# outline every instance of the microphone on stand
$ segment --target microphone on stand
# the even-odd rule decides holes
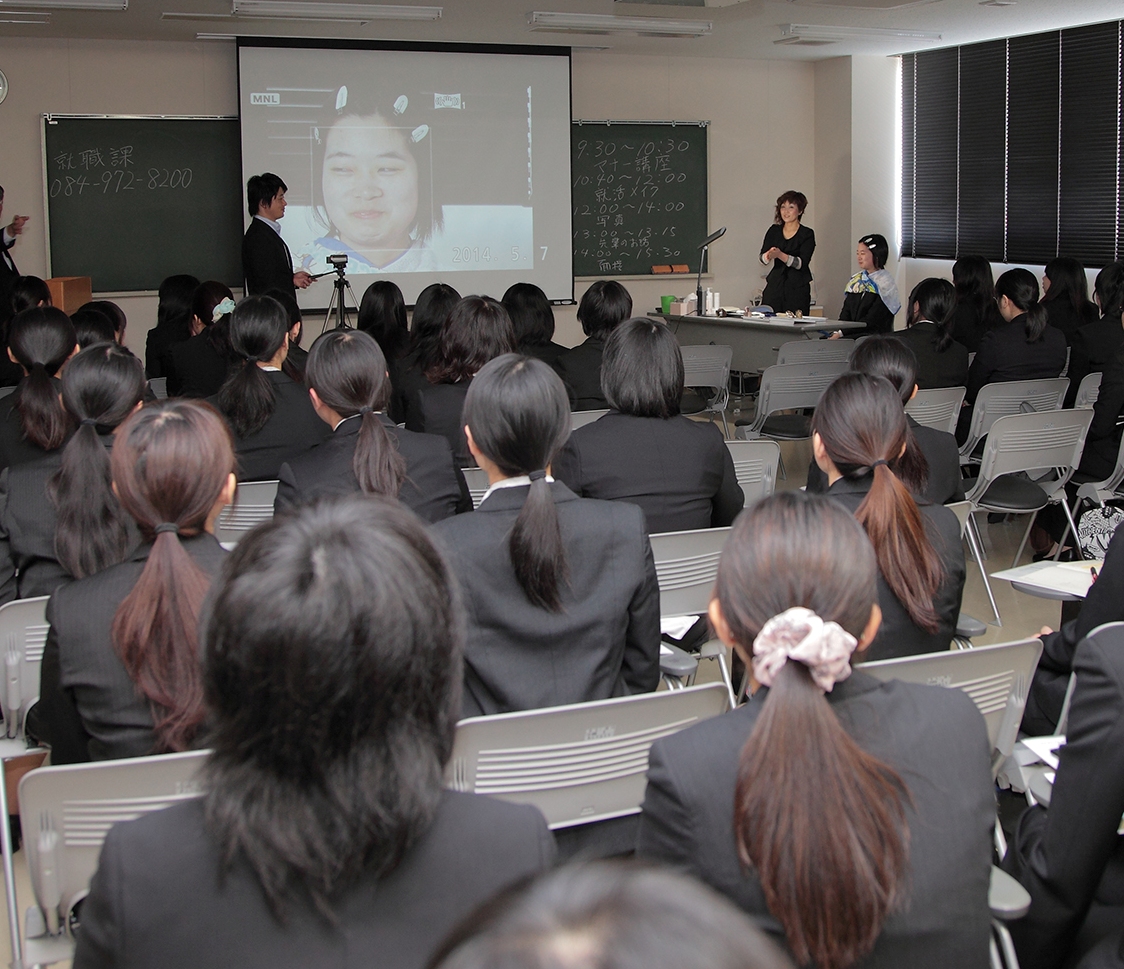
[[[723,236],[726,232],[726,227],[723,226],[709,235],[698,247],[701,251],[699,273],[698,271],[696,294],[696,315],[700,316],[704,315],[704,307],[703,292],[701,284],[701,277],[708,252],[709,245]]]

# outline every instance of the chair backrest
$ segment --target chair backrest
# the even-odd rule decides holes
[[[705,614],[709,605],[722,551],[731,529],[724,527],[652,534],[650,538],[660,592],[660,611],[663,616]]]
[[[974,404],[968,437],[960,453],[969,455],[980,439],[989,432],[992,425],[999,417],[1026,412],[1027,407],[1039,412],[1061,409],[1069,383],[1067,378],[1059,377],[994,383],[988,384],[981,388]]]
[[[571,413],[571,429],[573,430],[594,422],[604,415],[609,413],[609,409],[594,409],[596,410],[576,411]]]
[[[883,681],[894,680],[960,689],[969,695],[986,721],[993,759],[993,771],[997,771],[1014,747],[1034,672],[1042,650],[1042,640],[1033,638],[1014,642],[957,651],[945,651],[861,664],[858,669]]]
[[[950,388],[936,388],[918,391],[905,407],[906,412],[921,425],[932,427],[954,434],[966,391],[966,387],[952,387]]]
[[[680,347],[684,369],[684,387],[709,387],[719,391],[727,389],[733,353],[732,347],[713,345],[700,345]]]
[[[780,446],[769,438],[749,441],[725,441],[732,458],[738,483],[743,491],[746,507],[774,493],[780,457]]]
[[[453,753],[446,771],[446,785],[455,790],[486,794],[507,801],[538,806],[553,830],[638,813],[644,794],[650,746],[655,741],[727,710],[729,701],[725,684],[712,683],[683,689],[522,712],[470,718],[457,724]]]
[[[238,484],[234,502],[221,511],[216,522],[215,537],[227,547],[236,544],[244,533],[262,522],[271,520],[279,482],[274,481],[242,482]]]
[[[826,340],[811,340],[806,339],[786,342],[779,348],[776,364],[781,365],[812,362],[848,361],[856,342],[852,339]]]
[[[1083,483],[1078,487],[1077,495],[1079,499],[1087,499],[1095,503],[1102,503],[1113,495],[1124,480],[1124,437],[1122,437],[1118,450],[1114,468],[1109,477],[1100,481]]]
[[[167,377],[159,377],[155,378],[150,378],[148,382],[150,388],[152,392],[157,399],[166,399],[168,395],[167,390]]]
[[[1099,372],[1092,372],[1084,376],[1079,384],[1074,403],[1074,408],[1092,408],[1098,399],[1100,386],[1103,374]]]
[[[489,480],[486,472],[478,467],[462,469],[473,504],[474,509],[478,508],[489,485]]]
[[[37,902],[51,926],[56,912],[59,924],[67,926],[68,914],[85,895],[106,836],[111,826],[201,795],[196,775],[208,755],[207,750],[74,765],[44,767],[30,772],[21,779],[19,791],[24,845],[31,882]]]
[[[18,728],[18,735],[22,737],[22,717],[39,696],[40,674],[43,653],[49,627],[44,616],[49,595],[12,601],[0,606],[0,647],[3,651],[5,678],[3,695],[0,699],[6,724]]]
[[[848,370],[847,361],[826,361],[810,363],[778,365],[766,368],[762,375],[755,417],[751,430],[759,431],[770,414],[783,410],[810,408],[815,407],[826,388],[836,377]]]
[[[7,396],[15,392],[18,387],[14,386],[0,387],[0,398]]]
[[[961,535],[963,537],[972,509],[972,502],[965,500],[947,504],[944,506],[955,514],[959,522]]]

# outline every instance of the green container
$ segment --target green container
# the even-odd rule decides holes
[[[661,297],[661,306],[663,314],[670,314],[671,306],[675,300],[675,296],[671,295],[671,296],[666,295]]]

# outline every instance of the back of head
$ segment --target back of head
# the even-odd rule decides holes
[[[211,406],[203,402],[181,399],[156,402],[130,416],[116,434],[111,460],[112,480],[123,509],[135,519],[144,540],[153,543],[139,580],[117,610],[112,627],[113,647],[138,689],[151,705],[158,752],[186,749],[191,745],[203,717],[202,685],[197,632],[198,615],[210,582],[179,539],[203,533],[218,502],[232,483],[235,463],[232,441],[224,420]]]
[[[427,369],[435,354],[446,319],[453,308],[461,299],[460,294],[449,285],[442,283],[435,283],[425,287],[418,296],[411,319],[410,342],[410,350],[416,354],[418,366],[423,370]]]
[[[364,873],[389,873],[428,827],[441,798],[443,769],[450,755],[460,701],[462,618],[454,581],[418,517],[391,500],[357,497],[309,506],[260,526],[243,538],[229,558],[212,600],[203,636],[206,690],[214,754],[208,769],[207,823],[228,860],[242,854],[256,871],[273,909],[307,892],[324,910],[339,891]]]
[[[741,755],[734,813],[735,836],[742,862],[756,870],[770,913],[780,922],[797,962],[827,969],[846,969],[871,949],[887,916],[907,898],[909,832],[904,812],[909,793],[893,768],[863,751],[845,731],[823,694],[850,674],[850,653],[866,635],[877,594],[874,554],[860,527],[841,506],[826,498],[787,491],[760,502],[739,516],[722,554],[715,594],[729,635],[769,693]],[[785,650],[806,637],[805,643],[816,648],[817,660],[792,658]]]
[[[526,500],[511,533],[508,545],[516,577],[531,603],[556,612],[561,608],[560,590],[568,571],[556,510],[545,472],[569,437],[571,420],[568,397],[560,378],[551,367],[538,359],[505,353],[482,368],[468,390],[462,415],[477,449],[508,477],[530,475],[532,480]]]
[[[989,261],[984,256],[968,255],[959,258],[954,262],[952,273],[957,303],[967,302],[979,305],[994,298],[994,279]]]
[[[680,347],[675,337],[663,322],[644,318],[635,318],[621,324],[612,331],[606,342],[602,358],[601,377],[602,390],[610,407],[622,413],[642,417],[670,418],[679,414],[684,384],[684,371]]]
[[[1034,275],[1026,269],[1016,268],[1004,272],[995,283],[995,298],[1006,297],[1026,318],[1024,324],[1026,343],[1038,342],[1042,338],[1048,323],[1048,316],[1045,306],[1039,302],[1039,289],[1038,282]]]
[[[938,325],[938,333],[932,342],[937,352],[943,352],[953,343],[952,326],[956,303],[956,290],[952,283],[942,278],[930,277],[917,284],[909,295],[908,312],[913,315],[909,325],[922,321],[928,321]],[[918,309],[914,315],[914,306]]]
[[[1047,262],[1044,268],[1044,275],[1049,281],[1049,287],[1042,297],[1043,303],[1059,299],[1069,302],[1079,318],[1087,315],[1089,305],[1087,276],[1083,265],[1076,259],[1068,257],[1058,257]]]
[[[264,294],[277,301],[284,309],[287,315],[288,327],[287,333],[290,352],[286,356],[281,368],[288,377],[298,383],[303,383],[304,379],[303,365],[297,362],[291,351],[294,346],[299,346],[303,332],[302,319],[303,315],[300,307],[296,299],[292,294],[276,289],[271,289]]]
[[[1100,306],[1103,317],[1114,322],[1120,322],[1124,309],[1124,260],[1118,260],[1101,269],[1096,278],[1094,288],[1095,295]]]
[[[247,183],[247,208],[251,217],[258,215],[259,209],[262,204],[268,205],[276,196],[279,191],[287,191],[287,186],[279,176],[269,171],[260,175],[251,176]]]
[[[178,340],[186,340],[190,334],[189,328],[193,312],[193,300],[201,282],[195,277],[188,274],[177,274],[165,278],[161,283],[158,292],[157,327],[170,327]]]
[[[512,321],[518,350],[550,343],[555,333],[555,320],[550,302],[540,287],[529,283],[517,283],[508,288],[503,297],[502,303]]]
[[[127,316],[121,307],[115,302],[108,300],[94,300],[84,305],[94,307],[110,318],[113,323],[118,342],[120,342],[127,325]]]
[[[791,963],[733,903],[698,881],[672,871],[625,862],[601,861],[567,866],[505,891],[464,920],[443,944],[430,963],[430,969],[746,969],[791,969]]]
[[[90,303],[86,303],[72,314],[70,318],[75,330],[76,341],[80,349],[84,349],[89,346],[96,343],[115,342],[116,334],[113,320],[102,310]]]
[[[306,381],[323,403],[345,419],[359,418],[359,428],[353,463],[353,469],[363,494],[380,494],[397,497],[406,475],[406,465],[378,416],[387,405],[391,390],[384,356],[377,342],[362,330],[333,330],[320,335],[310,350],[306,368]]]
[[[443,326],[433,361],[426,371],[427,379],[432,383],[456,383],[470,378],[489,361],[502,354],[515,352],[515,337],[510,319],[502,305],[490,297],[474,295],[462,298],[451,310]]]
[[[632,315],[632,299],[626,288],[617,281],[597,281],[592,284],[583,295],[577,311],[577,317],[586,336],[604,340],[613,329]]]
[[[876,233],[866,235],[859,239],[859,243],[867,247],[871,253],[876,270],[884,269],[889,256],[889,246],[885,236]]]
[[[128,350],[113,342],[92,346],[76,355],[67,365],[62,378],[62,403],[77,429],[63,450],[60,468],[48,484],[48,492],[57,509],[55,548],[57,560],[75,578],[85,577],[123,560],[131,542],[125,515],[111,487],[110,458],[100,436],[110,434],[131,415],[143,399],[146,387],[142,363]]]
[[[241,301],[231,315],[229,327],[229,339],[234,354],[242,361],[241,366],[230,375],[219,390],[217,400],[219,408],[229,421],[236,437],[242,440],[262,430],[276,409],[276,395],[273,385],[259,364],[271,361],[286,344],[289,318],[283,306],[269,296],[248,296]]]
[[[849,365],[852,371],[886,378],[896,389],[903,404],[910,399],[917,381],[917,362],[915,353],[898,338],[890,334],[875,334],[866,338],[854,348],[849,359]]]
[[[396,359],[404,350],[409,336],[408,332],[406,306],[401,290],[395,283],[385,280],[378,280],[370,285],[364,293],[359,309],[357,324],[358,329],[367,333],[375,339],[387,360]]]
[[[192,300],[192,313],[203,325],[213,348],[223,357],[232,359],[233,355],[229,340],[229,316],[234,303],[232,291],[222,282],[210,280],[202,283],[197,288]]]
[[[27,373],[18,388],[15,405],[19,412],[24,437],[40,448],[52,451],[64,442],[68,428],[68,422],[52,380],[77,346],[75,332],[70,320],[62,310],[50,306],[27,309],[13,317],[8,327],[8,345],[12,355]]]
[[[49,288],[44,280],[36,276],[20,276],[15,282],[11,290],[11,314],[15,315],[25,310],[43,305],[48,306],[53,305],[52,297]]]

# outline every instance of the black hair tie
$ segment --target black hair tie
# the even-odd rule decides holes
[[[98,422],[96,419],[90,418],[83,418],[81,421],[81,426],[96,426]]]
[[[884,459],[879,459],[871,463],[871,470],[880,465],[884,466],[888,466],[888,461]]]
[[[533,482],[541,479],[545,479],[546,475],[546,470],[536,470],[529,473],[528,478]]]
[[[167,532],[178,533],[179,527],[175,522],[161,522],[155,526],[154,531],[156,535]]]
[[[365,405],[359,408],[358,413],[362,417],[363,417],[369,414],[373,413],[373,408],[369,406]]]

